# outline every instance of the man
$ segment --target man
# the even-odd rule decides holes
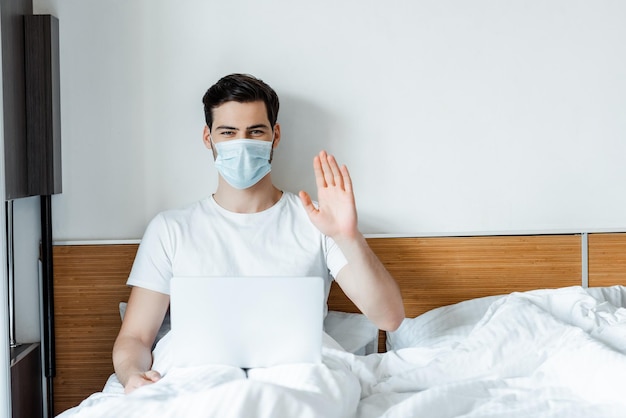
[[[233,74],[221,79],[207,91],[203,98],[206,122],[203,133],[204,144],[213,154],[219,175],[218,187],[213,195],[185,209],[164,212],[153,219],[144,235],[128,281],[133,286],[122,326],[113,350],[113,361],[117,377],[129,393],[141,386],[155,382],[162,376],[152,368],[151,348],[169,305],[169,281],[173,275],[199,276],[218,275],[242,276],[247,275],[321,276],[325,278],[327,293],[333,276],[346,294],[369,319],[382,330],[395,330],[405,316],[398,286],[370,249],[357,226],[357,215],[350,176],[346,167],[338,165],[334,157],[322,151],[314,159],[313,163],[318,193],[316,206],[306,192],[301,191],[298,196],[280,190],[273,185],[270,173],[272,156],[281,139],[280,125],[276,122],[279,106],[278,96],[267,84],[249,75]]]

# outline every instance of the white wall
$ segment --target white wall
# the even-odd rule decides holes
[[[326,148],[349,166],[354,180],[362,230],[367,233],[409,233],[626,229],[626,171],[623,162],[626,151],[626,48],[626,3],[616,0],[581,1],[561,0],[512,1],[484,0],[305,1],[277,0],[264,1],[34,0],[35,12],[56,14],[60,20],[64,194],[53,197],[55,240],[140,238],[149,219],[160,210],[184,205],[212,193],[217,181],[210,155],[201,142],[203,119],[201,97],[206,88],[227,72],[249,72],[265,80],[277,90],[282,100],[283,140],[275,159],[273,175],[276,184],[289,190],[315,190],[310,160],[319,149]]]

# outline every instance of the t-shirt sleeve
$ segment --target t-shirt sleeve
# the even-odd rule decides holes
[[[327,266],[333,279],[337,277],[337,275],[342,268],[348,263],[343,253],[339,247],[331,237],[325,236],[326,254],[326,258]]]
[[[170,280],[172,276],[172,256],[173,252],[169,233],[166,221],[163,215],[159,214],[150,222],[145,232],[138,249],[127,283],[130,286],[135,286],[166,294],[170,294]]]

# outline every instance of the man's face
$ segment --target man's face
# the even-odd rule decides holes
[[[280,132],[279,125],[276,124],[273,131],[267,116],[265,103],[261,101],[243,103],[232,101],[223,104],[213,109],[213,124],[210,130],[205,125],[204,137],[204,141],[207,148],[212,149],[209,138],[210,134],[213,143],[217,143],[235,139],[253,139],[267,141],[272,141],[274,138],[274,148],[277,144],[280,137]]]

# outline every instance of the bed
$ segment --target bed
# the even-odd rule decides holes
[[[155,348],[155,364],[168,371],[161,382],[125,397],[112,372],[111,349],[121,323],[120,307],[130,294],[125,282],[137,249],[138,242],[56,243],[53,249],[56,374],[53,380],[54,412],[64,417],[77,416],[283,416],[430,417],[625,416],[626,406],[619,382],[626,371],[626,281],[626,233],[567,233],[553,234],[474,236],[401,237],[369,236],[367,242],[400,284],[407,318],[396,332],[387,334],[373,329],[335,285],[329,297],[329,327],[323,350],[323,364],[318,367],[287,367],[255,371],[247,377],[238,369],[218,368],[191,370],[167,369],[172,355],[166,335]]]

